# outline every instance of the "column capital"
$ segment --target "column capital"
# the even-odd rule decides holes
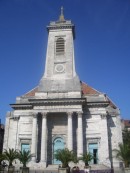
[[[47,112],[41,112],[42,118],[46,118]]]
[[[15,116],[12,118],[16,121],[18,121],[20,118],[20,116]]]
[[[73,113],[74,112],[67,112],[65,113],[69,116],[67,117],[71,117]]]
[[[103,114],[99,114],[101,115],[101,119],[106,119],[107,118],[107,114],[105,113],[101,113]]]
[[[78,116],[82,116],[83,112],[82,111],[78,111],[76,112]]]
[[[33,118],[37,118],[37,114],[35,113],[33,113],[32,116]]]

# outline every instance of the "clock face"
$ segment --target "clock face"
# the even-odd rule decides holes
[[[64,72],[64,65],[62,64],[57,64],[55,67],[56,72],[60,73]]]

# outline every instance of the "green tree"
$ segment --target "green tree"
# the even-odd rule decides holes
[[[123,137],[123,143],[129,145],[130,147],[130,131],[126,128],[125,128],[122,133]]]
[[[3,154],[0,154],[0,171],[3,170],[4,167],[3,167],[1,163],[4,159],[5,161],[5,159]]]
[[[1,163],[4,159],[5,161],[5,158],[3,154],[0,154],[0,166],[1,164]]]
[[[22,150],[24,151],[19,151],[18,154],[18,158],[21,163],[22,161],[23,167],[26,167],[26,165],[30,160],[32,156],[32,154],[30,154],[30,151],[28,151]]]
[[[9,163],[9,166],[13,166],[12,163],[14,160],[18,158],[18,154],[16,150],[12,149],[8,149],[10,150],[4,150],[3,157],[4,155],[5,161],[6,159]]]
[[[119,144],[119,149],[114,149],[114,151],[116,154],[116,158],[117,158],[123,161],[125,165],[125,167],[128,167],[130,163],[130,148],[127,144],[123,143],[125,144]]]
[[[70,150],[66,148],[64,149],[60,149],[56,151],[55,156],[56,159],[62,162],[62,167],[64,168],[68,167],[68,163],[71,161],[76,162],[77,160],[76,155],[72,152],[74,151],[70,151]]]
[[[87,166],[88,166],[90,161],[93,159],[93,155],[90,153],[86,153],[88,152],[84,153],[80,159],[84,161],[86,167]]]

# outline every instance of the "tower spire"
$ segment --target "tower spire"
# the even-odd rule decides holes
[[[65,21],[64,16],[63,10],[64,12],[63,5],[61,8],[61,13],[59,19],[60,23],[61,22]]]

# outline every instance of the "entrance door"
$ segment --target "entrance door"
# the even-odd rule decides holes
[[[91,164],[97,164],[98,162],[98,144],[96,143],[91,143],[90,145],[89,143],[88,149],[89,151],[93,156],[94,157],[92,161],[91,160]]]
[[[56,152],[56,150],[63,149],[64,149],[64,142],[63,138],[59,137],[55,139],[53,145],[53,164],[60,164],[62,163],[58,160],[56,160],[54,155]]]

